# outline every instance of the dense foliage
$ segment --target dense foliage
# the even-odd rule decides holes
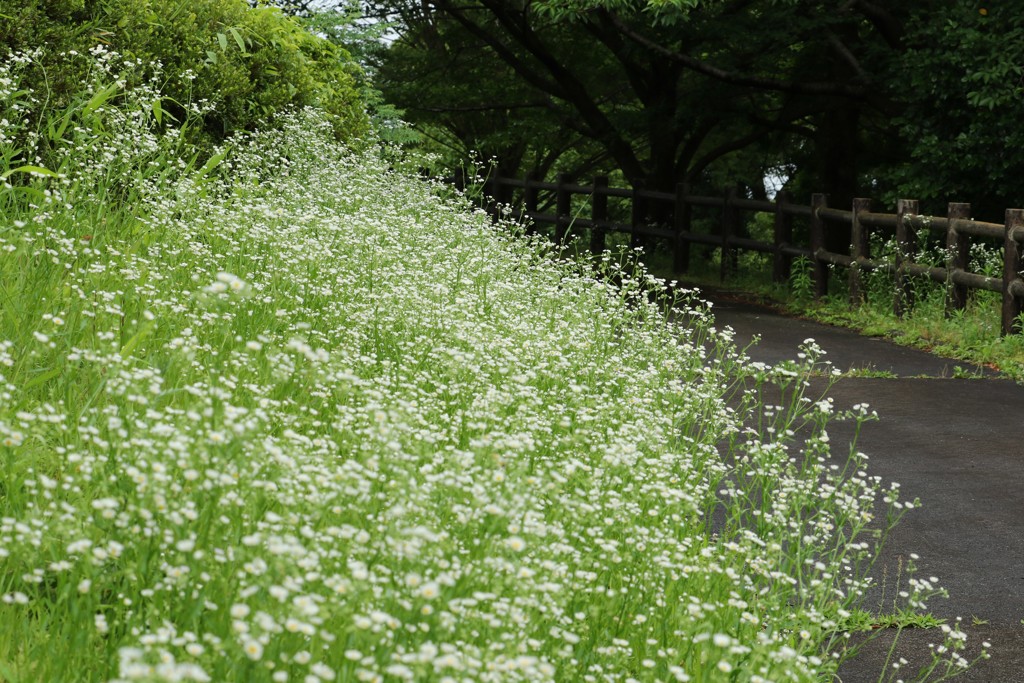
[[[1008,153],[1022,130],[1021,19],[1013,5],[957,0],[828,3],[816,0],[736,1],[529,0],[525,2],[440,0],[419,4],[400,0],[371,3],[380,15],[393,17],[402,35],[385,54],[380,87],[425,131],[443,130],[449,147],[497,155],[510,173],[565,171],[577,176],[608,170],[668,191],[680,180],[719,192],[724,183],[745,183],[748,195],[761,195],[765,176],[781,177],[802,200],[811,192],[829,192],[833,205],[845,206],[853,196],[916,196],[931,211],[943,211],[946,200],[975,202],[987,217],[1023,203],[1017,155]]]
[[[863,604],[869,566],[887,530],[910,507],[891,486],[866,473],[866,455],[828,440],[830,419],[870,420],[866,405],[846,410],[807,394],[803,378],[822,365],[810,340],[807,360],[770,367],[750,363],[693,308],[687,328],[668,321],[646,288],[660,283],[621,272],[609,254],[603,265],[621,286],[546,252],[436,187],[389,171],[387,160],[338,146],[327,116],[313,109],[282,115],[276,128],[236,136],[230,157],[221,152],[200,168],[179,160],[180,131],[152,116],[157,87],[147,79],[115,98],[109,86],[149,67],[102,48],[80,58],[89,77],[68,99],[86,105],[65,111],[27,93],[34,58],[17,54],[0,66],[0,103],[20,116],[0,119],[0,177],[24,182],[0,184],[0,677],[11,683],[59,680],[162,683],[173,681],[711,681],[830,680],[840,661],[857,650],[847,639],[854,623],[874,623]],[[59,172],[17,164],[54,140],[23,134],[31,119],[60,130]],[[949,625],[933,654],[939,673],[961,670],[964,633]],[[917,613],[939,587],[906,568],[899,607]]]
[[[339,138],[351,139],[365,132],[367,121],[356,83],[359,69],[340,47],[305,30],[300,24],[273,8],[251,9],[244,0],[176,0],[153,2],[146,0],[0,0],[0,48],[28,53],[43,49],[30,66],[32,89],[52,107],[71,107],[82,83],[89,80],[89,61],[69,59],[68,51],[86,54],[98,44],[138,60],[142,65],[161,64],[159,74],[150,69],[137,70],[135,80],[122,83],[121,89],[134,87],[142,78],[157,77],[162,97],[153,103],[153,113],[160,121],[165,116],[182,122],[189,110],[202,110],[203,125],[189,128],[195,142],[215,142],[236,131],[253,130],[287,107],[316,105],[330,117]]]
[[[1004,208],[1024,208],[1024,189],[1019,179],[1024,176],[1024,158],[1017,152],[1024,144],[1024,15],[1013,5],[998,2],[984,3],[960,0],[931,13],[917,12],[909,23],[905,50],[898,61],[889,87],[901,109],[895,120],[906,146],[906,158],[887,170],[888,188],[926,201],[936,211],[941,211],[945,201],[970,201],[976,206],[975,214],[1002,223]]]

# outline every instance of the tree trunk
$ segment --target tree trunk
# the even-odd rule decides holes
[[[821,191],[828,195],[830,206],[842,209],[849,209],[853,198],[858,195],[858,148],[860,109],[848,100],[839,101],[824,113],[815,144],[817,149],[817,176],[821,183]],[[850,226],[839,223],[827,223],[825,235],[825,248],[830,251],[845,254],[849,253],[851,236]]]

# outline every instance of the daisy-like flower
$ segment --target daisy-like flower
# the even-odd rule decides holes
[[[243,650],[248,658],[253,661],[258,661],[263,658],[264,649],[262,644],[257,640],[252,638],[248,638],[243,641]]]
[[[434,580],[423,584],[419,589],[419,595],[425,599],[432,600],[438,597],[440,593],[440,586]]]

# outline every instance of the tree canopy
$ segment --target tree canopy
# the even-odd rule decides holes
[[[382,55],[377,85],[426,136],[461,154],[470,148],[499,158],[504,173],[563,171],[575,176],[610,171],[664,190],[680,182],[713,186],[740,180],[758,195],[766,175],[781,176],[797,192],[828,192],[839,206],[858,194],[888,199],[907,193],[938,206],[948,199],[974,202],[989,212],[1024,203],[1024,192],[1013,182],[1024,164],[1010,152],[1024,135],[1022,97],[1024,19],[1004,4],[983,5],[973,0],[845,0],[435,0],[373,0],[367,12],[394,21],[399,36]]]

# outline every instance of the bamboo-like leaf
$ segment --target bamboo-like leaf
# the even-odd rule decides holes
[[[202,178],[219,165],[225,159],[229,152],[229,148],[209,158],[198,172],[196,177]]]
[[[217,37],[220,47],[222,51],[226,51],[228,46],[227,37],[224,33],[218,33]]]
[[[122,358],[127,358],[144,339],[152,332],[155,327],[155,323],[149,322],[142,326],[129,340],[121,350],[120,354]]]
[[[45,201],[46,195],[41,189],[33,187],[21,186],[16,186],[12,188],[7,188],[13,195],[26,197],[27,201],[36,202]]]
[[[52,124],[48,125],[48,136],[50,140],[55,142],[61,140],[70,124],[74,112],[73,108],[67,110],[61,118],[59,123],[55,128]]]
[[[83,116],[87,116],[91,114],[106,103],[119,89],[118,83],[112,83],[92,96],[83,109]]]
[[[247,49],[245,41],[238,29],[234,27],[227,29],[234,39],[240,50],[243,54],[247,54]]]
[[[9,170],[1,175],[0,176],[0,180],[7,180],[13,173],[26,173],[56,178],[58,174],[50,170],[43,167],[32,165],[25,165]]]
[[[23,386],[23,390],[27,390],[44,383],[57,376],[61,373],[63,368],[59,365],[37,376],[30,380]]]
[[[1,675],[5,681],[14,681],[19,679],[11,665],[5,661],[0,661],[0,677]],[[11,17],[7,17],[1,14],[0,17],[7,19],[14,19]]]
[[[160,103],[160,99],[158,96],[153,102],[153,117],[159,125],[164,122],[164,108]]]

